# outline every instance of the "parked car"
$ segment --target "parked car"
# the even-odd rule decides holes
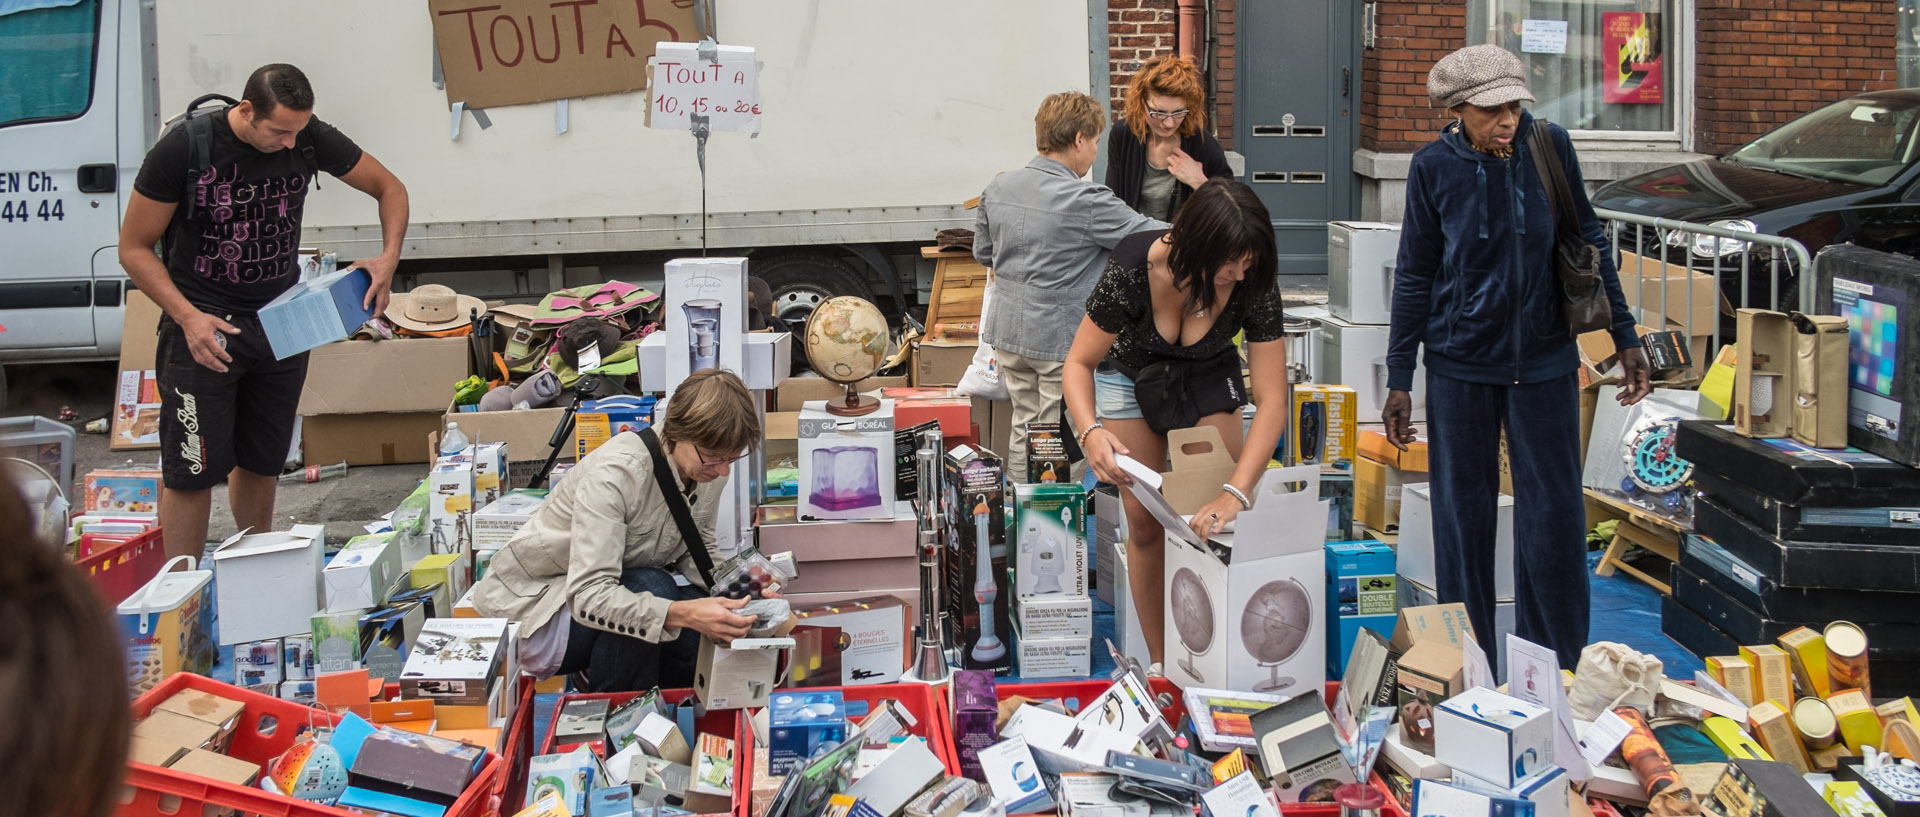
[[[1920,89],[1899,89],[1861,94],[1826,105],[1779,126],[1723,156],[1665,167],[1607,184],[1591,196],[1595,207],[1797,239],[1813,255],[1826,245],[1848,242],[1897,253],[1920,256],[1920,115]],[[1710,272],[1719,258],[1723,290],[1736,305],[1741,302],[1738,271],[1747,253],[1754,305],[1764,304],[1771,287],[1767,247],[1755,247],[1749,242],[1673,231],[1662,235],[1641,229],[1640,252],[1657,257],[1664,240],[1668,261]],[[1793,308],[1799,293],[1797,264],[1780,264],[1782,308]],[[1623,224],[1620,248],[1632,249],[1636,230]]]

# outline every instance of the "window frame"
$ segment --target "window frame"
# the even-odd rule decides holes
[[[80,0],[80,2],[92,2],[94,9],[91,35],[91,46],[87,68],[88,76],[86,103],[72,115],[31,117],[0,122],[0,130],[19,126],[74,121],[85,117],[91,112],[99,97],[99,66],[101,50],[101,34],[107,2],[103,0]]]
[[[1663,75],[1673,95],[1674,124],[1671,129],[1654,131],[1598,130],[1567,128],[1569,136],[1578,142],[1609,148],[1663,150],[1678,148],[1683,151],[1693,151],[1694,145],[1692,123],[1695,85],[1696,37],[1695,0],[1664,0],[1672,4],[1676,23],[1673,32],[1672,60]],[[1472,31],[1467,28],[1470,43]]]

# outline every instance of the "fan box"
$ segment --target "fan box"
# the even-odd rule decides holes
[[[1316,465],[1267,470],[1253,493],[1253,507],[1239,514],[1234,525],[1240,533],[1218,536],[1220,547],[1198,541],[1183,519],[1150,489],[1135,492],[1167,530],[1165,561],[1166,620],[1165,671],[1177,685],[1279,692],[1319,690],[1326,673],[1326,569],[1323,531],[1316,525],[1301,525],[1298,520],[1325,518],[1328,505],[1319,498],[1320,468]],[[1289,492],[1289,483],[1305,487]]]
[[[877,411],[857,417],[840,417],[827,412],[825,401],[806,403],[798,419],[797,434],[799,446],[799,512],[803,520],[893,519],[896,478],[894,451],[894,402],[882,399]]]

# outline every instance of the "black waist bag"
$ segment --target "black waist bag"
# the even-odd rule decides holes
[[[1238,349],[1230,346],[1219,355],[1203,361],[1170,360],[1153,363],[1132,373],[1116,362],[1115,367],[1132,378],[1135,385],[1135,398],[1145,420],[1155,433],[1164,435],[1173,430],[1194,427],[1203,417],[1239,409],[1246,401]]]

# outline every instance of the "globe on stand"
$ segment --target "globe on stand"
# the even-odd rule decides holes
[[[870,301],[852,296],[839,296],[820,304],[809,316],[804,333],[804,349],[814,369],[824,378],[846,387],[845,397],[827,401],[826,411],[837,416],[859,416],[875,412],[880,406],[878,399],[856,393],[855,384],[873,375],[884,363],[891,334],[885,316]]]

